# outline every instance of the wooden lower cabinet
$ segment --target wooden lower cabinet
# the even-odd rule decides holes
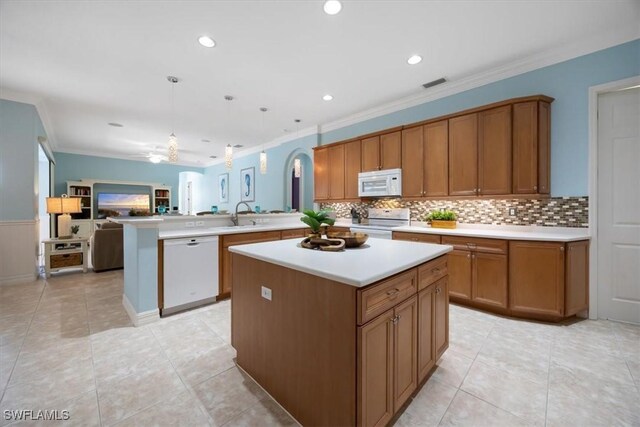
[[[449,284],[449,294],[454,297],[461,300],[471,300],[472,285],[471,252],[469,251],[455,249],[449,253],[448,262]]]
[[[440,236],[436,235],[423,233],[401,232],[396,232],[394,231],[392,235],[392,240],[401,240],[418,242],[425,243],[429,243],[440,244],[441,240]]]
[[[508,261],[506,255],[478,252],[472,254],[472,300],[479,303],[506,309],[508,305],[507,293]]]
[[[405,302],[397,306],[394,311],[395,316],[393,321],[394,329],[394,408],[399,410],[417,388],[417,359],[418,355],[417,340],[417,323],[418,315],[417,298],[415,295]]]
[[[444,353],[449,345],[449,300],[448,277],[444,277],[434,284],[435,286],[435,324],[432,330],[434,329],[436,362]]]
[[[297,228],[299,229],[282,230],[281,233],[281,238],[282,240],[295,238],[305,238],[308,233],[309,228]]]
[[[536,318],[549,319],[558,319],[573,315],[588,308],[588,273],[589,241],[582,241],[565,243],[553,242],[511,241],[509,245],[509,305],[512,313]]]
[[[448,347],[448,318],[449,304],[447,278],[444,277],[418,293],[418,376],[417,380],[419,385],[424,380],[434,367],[437,361]]]

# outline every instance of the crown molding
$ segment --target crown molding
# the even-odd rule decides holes
[[[45,131],[48,145],[52,151],[56,151],[57,145],[57,140],[55,136],[55,131],[43,98],[35,95],[9,89],[5,88],[0,88],[0,98],[12,101],[24,103],[32,105],[36,108]]]
[[[622,28],[605,36],[587,38],[572,44],[567,44],[555,49],[495,67],[480,73],[440,85],[435,88],[372,108],[351,115],[347,117],[320,125],[319,130],[321,134],[342,128],[439,99],[538,69],[559,63],[604,49],[626,43],[640,38],[640,29],[635,27]]]

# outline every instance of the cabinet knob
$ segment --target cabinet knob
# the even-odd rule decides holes
[[[534,185],[533,188],[533,190],[537,190],[538,188],[538,187]]]
[[[481,189],[479,188],[475,190],[477,191],[475,192],[480,193],[481,191]]]
[[[467,253],[467,258],[470,258],[471,256],[470,252],[468,255]]]
[[[436,292],[437,294],[441,293],[441,288],[439,287],[436,288]]]
[[[393,324],[397,324],[398,321],[400,317],[396,315],[397,316],[395,316],[390,319]]]
[[[562,251],[562,253],[565,249],[563,245],[561,248],[560,246],[560,251]]]

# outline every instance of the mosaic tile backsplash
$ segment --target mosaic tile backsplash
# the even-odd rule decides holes
[[[322,203],[320,208],[329,208],[335,211],[338,218],[351,218],[350,212],[353,207],[366,219],[367,208],[410,208],[412,220],[422,220],[424,216],[433,210],[444,208],[452,210],[458,214],[458,222],[462,223],[504,225],[532,225],[556,227],[588,227],[588,197],[557,197],[544,199],[480,199],[409,201],[398,199],[378,199],[370,202],[352,203]],[[516,208],[516,216],[509,216],[509,208]]]

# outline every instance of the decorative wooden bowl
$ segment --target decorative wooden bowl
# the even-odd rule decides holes
[[[455,229],[456,227],[457,221],[434,220],[433,220],[431,222],[431,226],[432,228],[436,228]]]
[[[309,249],[318,249],[322,251],[332,251],[334,252],[343,251],[345,247],[345,241],[341,239],[326,239],[311,237],[306,237],[301,243],[301,247]]]
[[[368,238],[368,234],[363,233],[341,232],[328,232],[327,237],[331,238],[340,239],[344,240],[346,248],[351,248],[358,247],[362,245],[366,242]]]

